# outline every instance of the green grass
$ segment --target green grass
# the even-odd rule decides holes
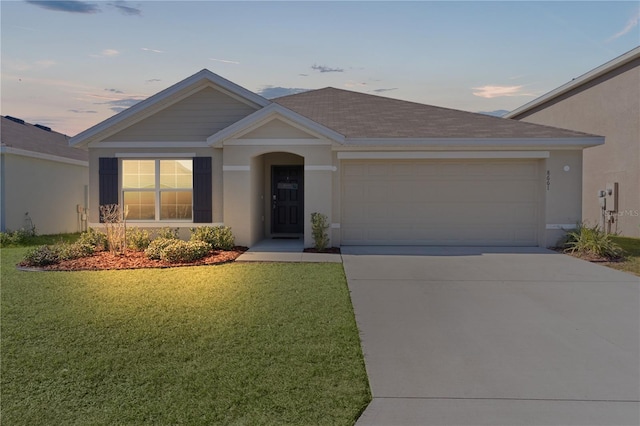
[[[617,269],[632,273],[636,275],[640,276],[640,239],[638,238],[623,237],[617,236],[612,236],[611,239],[621,247],[625,253],[625,260],[621,262],[611,263],[607,266]]]
[[[21,272],[14,267],[24,254],[25,248],[1,249],[1,349],[2,423],[14,425],[101,424],[234,424],[238,425],[311,424],[352,425],[371,399],[358,335],[342,265],[332,264],[235,264],[155,270],[80,272]]]

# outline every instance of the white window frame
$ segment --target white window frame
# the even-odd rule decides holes
[[[124,196],[125,192],[151,192],[155,194],[154,213],[154,219],[126,219],[127,222],[138,223],[147,223],[151,222],[164,224],[173,223],[193,223],[193,195],[194,191],[193,184],[193,162],[192,158],[187,158],[179,156],[164,157],[158,158],[158,156],[151,157],[133,156],[127,156],[120,159],[119,170],[119,179],[120,199],[123,210],[127,208],[124,202]],[[190,189],[175,188],[166,188],[164,189],[160,187],[160,161],[166,160],[189,160],[192,164],[192,186]],[[155,187],[153,189],[139,188],[123,188],[124,165],[123,161],[154,161],[154,183]],[[161,196],[162,192],[191,192],[191,219],[160,219],[161,207]]]

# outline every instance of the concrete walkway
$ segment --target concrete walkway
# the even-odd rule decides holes
[[[265,239],[252,247],[236,259],[237,262],[301,262],[324,263],[341,263],[342,259],[340,254],[312,253],[304,253],[304,244],[302,239]]]
[[[447,248],[392,248],[342,247],[342,257],[362,342],[373,400],[356,425],[513,425],[640,425],[640,278],[543,249]]]

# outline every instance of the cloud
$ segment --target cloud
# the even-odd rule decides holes
[[[284,87],[268,85],[257,91],[258,94],[268,99],[272,99],[284,96],[289,95],[305,92],[312,89],[296,88],[288,88]]]
[[[374,89],[373,92],[380,93],[386,92],[389,91],[398,90],[398,88],[382,88],[378,89]]]
[[[526,92],[523,91],[524,86],[520,85],[512,86],[485,85],[485,86],[471,88],[473,89],[473,95],[476,96],[489,99],[499,97],[526,96],[536,96],[535,94]]]
[[[121,53],[117,50],[113,49],[105,49],[99,54],[94,54],[89,56],[96,58],[109,57],[113,57],[118,55]]]
[[[103,89],[106,91],[113,93],[119,94],[123,94],[124,92],[121,91],[116,89],[110,88],[112,89]]]
[[[163,80],[156,78],[151,79],[145,80],[145,83],[150,83],[159,82]]]
[[[209,58],[209,60],[214,61],[230,64],[234,64],[238,65],[241,63],[239,62],[230,60],[220,59],[213,58]]]
[[[367,85],[367,83],[361,82],[360,82],[349,81],[344,84],[344,87],[350,88],[357,87],[362,87]]]
[[[94,110],[85,110],[73,109],[69,109],[68,111],[73,113],[82,114],[94,114],[98,112]]]
[[[144,47],[140,49],[143,51],[145,51],[155,53],[164,53],[164,51],[158,50],[157,49],[145,48]]]
[[[110,110],[116,112],[120,112],[136,104],[145,98],[139,97],[126,97],[124,98],[114,99],[103,102],[94,103],[97,105],[108,105]]]
[[[616,39],[625,35],[631,31],[636,27],[637,27],[640,21],[640,8],[638,8],[627,22],[624,28],[617,33],[610,37],[607,41],[608,42],[612,41]]]
[[[310,76],[308,75],[310,74],[305,74],[301,73],[297,75],[304,77]]]
[[[140,16],[143,14],[142,13],[141,9],[129,6],[127,6],[125,1],[115,1],[117,2],[108,3],[108,5],[117,9],[124,15],[133,16]]]
[[[44,1],[26,0],[27,3],[49,10],[73,13],[90,14],[97,13],[101,11],[97,4],[81,1],[70,0],[68,1]]]
[[[35,64],[36,65],[42,68],[48,68],[52,66],[56,65],[56,62],[52,60],[38,60],[40,61],[36,61]]]
[[[340,68],[333,68],[323,65],[319,65],[315,64],[311,66],[311,69],[318,71],[322,73],[335,72],[344,72],[344,69]]]

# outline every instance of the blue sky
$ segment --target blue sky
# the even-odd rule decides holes
[[[328,86],[469,111],[511,110],[640,45],[640,3],[636,1],[488,2],[477,1],[345,2],[79,1],[1,1],[1,114],[19,117],[29,122],[44,124],[72,136],[137,102],[205,68],[266,97],[303,89],[314,89]]]

